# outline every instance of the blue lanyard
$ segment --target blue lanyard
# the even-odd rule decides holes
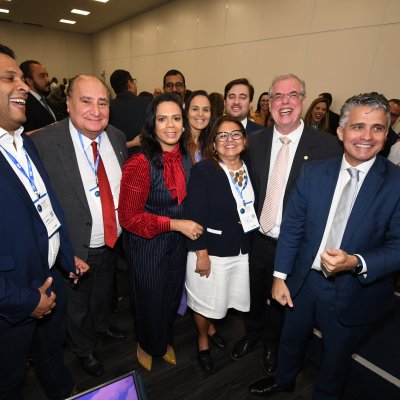
[[[82,135],[78,130],[78,135],[82,148],[82,149],[89,164],[96,178],[96,185],[97,183],[97,173],[100,155],[101,133],[98,137],[98,144],[97,148],[98,152],[96,159],[93,165],[88,157],[88,156],[85,149],[83,141]]]
[[[40,198],[40,194],[34,181],[34,178],[32,166],[30,159],[24,147],[22,147],[23,152],[24,151],[27,162],[28,168],[28,175],[24,169],[14,156],[2,146],[1,146],[6,153],[7,155],[18,169],[29,181],[32,189],[35,194]]]
[[[248,180],[248,176],[246,171],[244,167],[245,174],[245,178],[243,187],[241,190],[234,179],[234,177],[230,175],[230,176],[232,183],[240,197],[245,207],[249,202],[246,203],[243,196],[243,192],[247,186]]]

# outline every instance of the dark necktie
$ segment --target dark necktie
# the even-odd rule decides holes
[[[108,247],[113,248],[117,240],[117,228],[115,212],[115,208],[112,194],[108,178],[101,157],[99,157],[97,172],[97,177],[100,194],[100,198],[101,202],[103,218],[104,230],[104,235],[105,243]],[[92,144],[94,160],[96,161],[98,153],[97,142],[93,141]]]

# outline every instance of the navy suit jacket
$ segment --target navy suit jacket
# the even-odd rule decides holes
[[[249,119],[247,120],[246,131],[247,135],[249,135],[253,133],[254,132],[258,131],[264,127],[254,122]]]
[[[367,267],[367,275],[354,275],[349,272],[339,273],[335,278],[335,306],[338,319],[345,325],[352,326],[370,323],[380,318],[388,310],[393,300],[393,281],[392,272],[400,269],[400,168],[383,158],[378,156],[363,182],[349,217],[340,248],[350,254],[360,254],[365,260]],[[301,289],[319,249],[329,212],[338,177],[342,158],[338,157],[333,159],[313,163],[304,166],[289,199],[285,210],[276,253],[276,271],[288,274],[287,283],[293,299]]]
[[[39,303],[40,295],[38,289],[50,275],[48,260],[48,237],[46,228],[33,203],[27,191],[3,155],[0,152],[0,185],[1,189],[0,206],[0,329],[27,322],[31,319],[30,315]],[[27,136],[23,135],[24,147],[35,165],[43,180],[54,211],[61,223],[60,234],[60,248],[58,260],[64,269],[71,272],[75,272],[73,253],[68,236],[64,215],[52,189],[49,180],[40,160],[35,148]]]
[[[244,233],[237,210],[237,204],[232,193],[228,179],[222,168],[216,167],[211,160],[205,160],[196,164],[192,167],[191,174],[188,186],[188,193],[184,203],[185,217],[195,221],[204,227],[204,232],[196,241],[187,240],[187,245],[190,250],[195,250],[208,249],[209,255],[219,256],[219,257],[239,255],[240,250],[243,254],[249,253],[249,245],[250,235]]]

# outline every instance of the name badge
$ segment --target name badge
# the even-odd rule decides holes
[[[38,199],[33,202],[42,220],[45,225],[49,238],[62,226],[58,219],[51,206],[47,193],[43,193]]]
[[[257,217],[254,207],[254,203],[255,202],[251,201],[239,207],[238,210],[239,215],[242,227],[245,233],[246,233],[259,229],[260,226]]]

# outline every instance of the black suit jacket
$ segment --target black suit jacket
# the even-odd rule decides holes
[[[146,114],[147,108],[151,101],[151,98],[138,96],[127,90],[118,94],[116,98],[110,103],[110,117],[109,122],[124,133],[126,137],[126,141],[130,141],[140,134],[141,130],[145,123]],[[130,152],[133,151],[129,149]]]
[[[342,147],[337,138],[329,134],[320,132],[305,125],[296,151],[285,191],[283,205],[285,207],[289,192],[298,176],[301,168],[304,163],[314,160],[326,159],[343,153]],[[273,127],[268,127],[252,134],[249,138],[249,150],[250,172],[256,197],[256,208],[258,217],[260,217],[266,193],[269,172],[273,133]]]
[[[43,127],[55,122],[55,120],[53,117],[35,97],[29,92],[26,102],[26,109],[25,113],[27,118],[25,123],[23,124],[25,132],[29,132]]]
[[[244,254],[249,253],[249,245],[250,235],[244,233],[237,210],[237,204],[232,193],[229,181],[224,171],[220,167],[216,167],[211,160],[205,160],[196,164],[192,167],[187,196],[184,203],[185,217],[195,221],[204,227],[204,233],[195,241],[187,239],[187,247],[191,250],[196,250],[207,249],[209,254],[221,257],[238,255],[240,251]]]
[[[262,126],[248,119],[247,122],[246,131],[247,135],[249,135],[256,131],[257,131],[263,128]]]

